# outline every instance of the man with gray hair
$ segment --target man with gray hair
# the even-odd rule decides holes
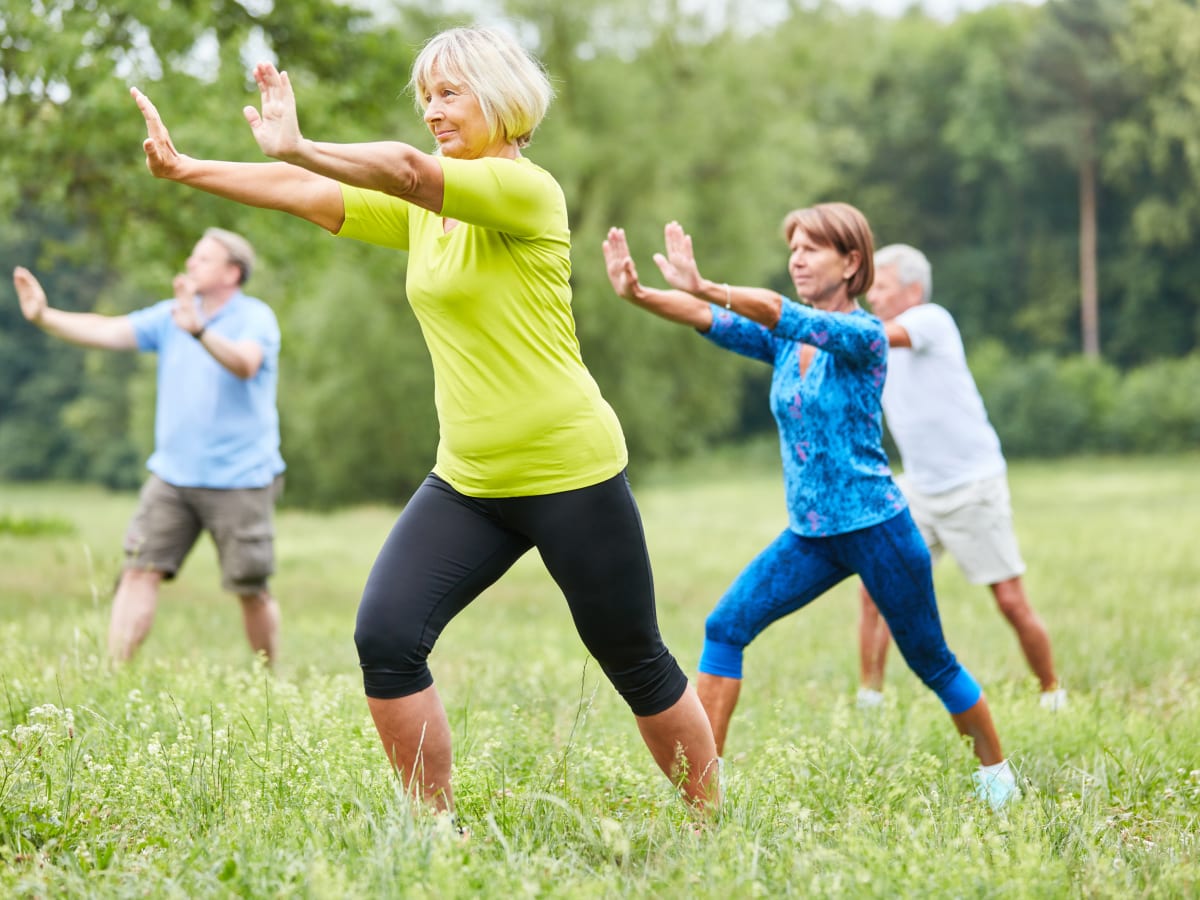
[[[967,363],[961,335],[949,311],[931,301],[931,265],[919,249],[895,243],[875,253],[875,281],[866,296],[874,312],[884,323],[891,350],[882,402],[887,425],[900,453],[903,473],[897,480],[909,502],[911,512],[936,561],[946,550],[956,559],[970,583],[988,585],[1000,610],[1015,631],[1028,664],[1041,684],[1041,706],[1055,711],[1066,702],[1066,692],[1058,686],[1047,629],[1027,599],[1021,577],[1025,569],[1014,532],[1004,456]],[[880,704],[890,633],[869,594],[861,588],[859,707],[869,708]]]
[[[148,634],[156,612],[160,582],[173,578],[203,530],[210,531],[217,549],[224,588],[240,598],[246,634],[254,651],[273,663],[278,649],[279,609],[267,586],[273,570],[273,512],[283,473],[276,402],[280,333],[274,312],[263,302],[241,291],[254,266],[254,251],[244,237],[212,227],[202,235],[173,284],[174,297],[121,317],[53,309],[39,281],[24,266],[14,269],[13,280],[25,318],[49,334],[83,347],[158,353],[155,448],[146,465],[150,472],[124,540],[125,565],[114,596],[108,640],[109,655],[119,663],[128,660]]]

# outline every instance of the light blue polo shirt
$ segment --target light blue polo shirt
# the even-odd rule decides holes
[[[207,329],[235,341],[254,340],[263,347],[263,364],[253,378],[244,381],[223,368],[193,336],[175,325],[170,313],[175,300],[165,300],[129,315],[140,351],[158,353],[155,449],[147,463],[148,470],[174,486],[225,489],[265,487],[286,468],[280,452],[279,422],[276,404],[280,334],[276,316],[266,303],[238,292],[206,324]]]

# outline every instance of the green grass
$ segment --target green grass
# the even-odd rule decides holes
[[[102,661],[107,609],[133,496],[74,486],[0,485],[0,510],[13,521],[61,523],[52,529],[0,530],[0,896],[252,897],[687,896],[1190,897],[1200,892],[1200,629],[1196,609],[1200,579],[1200,457],[1139,460],[1093,459],[1013,466],[1011,480],[1031,599],[1047,622],[1072,703],[1063,714],[1044,714],[1014,638],[982,588],[971,587],[948,561],[936,573],[949,643],[985,686],[1007,751],[1026,781],[1025,799],[1005,817],[975,803],[968,780],[975,763],[937,702],[892,654],[883,715],[866,718],[854,709],[856,596],[849,582],[764,634],[748,651],[746,684],[727,747],[729,781],[722,819],[698,834],[640,742],[631,717],[578,642],[561,598],[534,557],[528,558],[451,625],[431,659],[456,737],[456,798],[473,836],[462,845],[427,818],[412,816],[396,793],[363,701],[352,638],[358,592],[396,509],[360,508],[324,515],[285,509],[279,518],[277,591],[284,609],[283,660],[271,676],[249,658],[234,598],[220,594],[213,550],[206,540],[163,594],[154,631],[135,663],[114,672]],[[784,526],[780,478],[769,454],[756,450],[634,475],[657,575],[661,629],[684,667],[694,672],[706,612],[745,562]]]

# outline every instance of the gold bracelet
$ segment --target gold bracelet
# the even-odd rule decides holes
[[[731,310],[731,291],[729,283],[724,283],[725,295],[725,301],[724,308],[727,310]]]

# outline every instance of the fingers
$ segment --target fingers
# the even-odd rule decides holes
[[[253,74],[256,82],[261,91],[271,89],[278,86],[281,80],[280,74],[272,62],[260,62],[255,65]]]
[[[175,276],[173,280],[173,288],[177,297],[182,298],[191,298],[195,293],[195,283],[189,275],[181,273]]]
[[[145,120],[148,135],[143,141],[142,147],[146,156],[147,166],[156,177],[168,177],[172,168],[179,160],[179,155],[172,142],[168,131],[156,107],[148,97],[135,87],[131,87],[130,92]]]
[[[22,313],[27,320],[34,323],[39,323],[48,305],[45,293],[36,277],[26,267],[18,266],[13,269],[13,280]]]
[[[664,227],[664,237],[669,256],[683,254],[688,257],[692,256],[691,238],[677,221],[671,221]]]
[[[617,260],[623,256],[630,256],[627,241],[623,229],[614,227],[610,229],[602,247],[606,260],[610,263]]]
[[[130,92],[145,120],[149,134],[154,137],[160,131],[165,134],[165,128],[160,115],[152,101],[136,87],[131,87]]]
[[[30,270],[22,266],[16,266],[13,271],[13,277],[14,285],[18,292],[23,297],[35,297],[42,292],[41,286],[39,282]]]
[[[284,71],[279,71],[271,62],[259,62],[254,69],[254,78],[264,102],[284,99],[292,95],[292,88],[288,74]]]

